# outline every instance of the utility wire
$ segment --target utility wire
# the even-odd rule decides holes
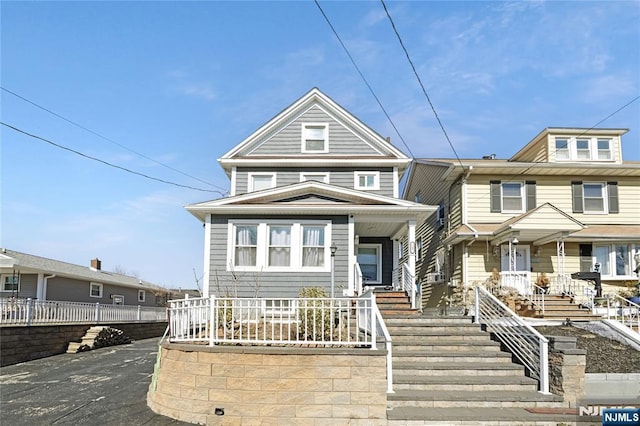
[[[227,195],[220,191],[204,189],[198,188],[169,181],[144,174],[106,161],[83,153],[59,144],[34,134],[30,133],[4,122],[0,121],[1,124],[17,132],[52,145],[58,148],[71,152],[85,158],[96,161],[111,167],[136,175],[152,180],[163,183],[179,187],[205,192],[218,193],[223,196]]]
[[[381,0],[382,5],[401,46],[410,65],[419,83],[423,93],[427,100],[438,123],[455,156],[464,170],[466,170],[446,131],[442,122],[439,117],[433,104],[418,73],[417,72],[413,62],[407,50],[391,16],[384,1],[385,0]]]
[[[141,157],[153,162],[173,171],[218,189],[224,190],[224,189],[214,184],[189,174],[158,161],[117,142],[90,129],[49,109],[42,106],[4,87],[0,86],[0,89],[52,115],[65,121],[106,141],[122,148]]]
[[[414,160],[415,158],[411,150],[402,136],[399,131],[395,124],[383,106],[380,100],[363,74],[358,66],[344,43],[317,0],[314,1],[327,23],[330,27],[336,37],[355,68],[369,90],[375,99],[394,129],[396,133],[409,153]]]

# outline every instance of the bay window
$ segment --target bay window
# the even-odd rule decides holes
[[[299,269],[304,270],[327,271],[329,263],[327,258],[329,251],[327,244],[331,230],[330,221],[302,221],[296,222],[277,220],[266,222],[254,222],[246,220],[230,220],[229,225],[228,260],[229,270],[245,270],[249,271],[264,270],[286,270]]]

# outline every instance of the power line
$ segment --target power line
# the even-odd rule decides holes
[[[461,166],[465,169],[463,164],[448,135],[441,120],[440,119],[432,102],[427,92],[406,48],[401,37],[389,12],[384,1],[385,0],[381,0],[382,5],[401,46],[410,65],[418,81],[423,93],[427,100],[440,127],[455,156],[458,160]]]
[[[30,133],[4,122],[0,121],[1,124],[17,132],[52,145],[58,148],[71,152],[85,158],[99,162],[106,165],[126,172],[152,180],[163,183],[179,187],[205,192],[218,193],[223,196],[227,195],[220,191],[214,190],[203,189],[177,183],[154,177],[129,169],[83,153],[59,144],[34,134]]]
[[[218,189],[224,190],[224,189],[214,184],[184,172],[147,156],[113,140],[80,124],[30,100],[4,87],[0,86],[0,89],[52,115],[65,121],[106,141],[122,148],[141,157],[153,162],[173,171]]]
[[[313,0],[336,37],[355,68],[369,90],[375,99],[394,129],[396,133],[411,156],[413,158],[415,158],[409,147],[400,133],[398,129],[386,110],[383,106],[381,102],[363,74],[345,45],[334,27],[325,13],[317,0]]]

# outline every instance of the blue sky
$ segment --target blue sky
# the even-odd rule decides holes
[[[183,188],[140,177],[87,159],[1,125],[1,199],[0,246],[88,266],[90,258],[101,257],[104,270],[117,268],[169,287],[195,288],[195,279],[202,277],[203,228],[183,207],[188,204],[218,198],[230,185],[216,160],[312,87],[317,87],[408,154],[418,157],[450,157],[454,155],[429,107],[380,2],[319,2],[405,141],[405,146],[351,63],[314,2],[22,2],[2,1],[1,7],[1,86],[91,131],[84,130],[2,90],[1,121],[71,149],[156,178],[214,192]],[[507,159],[545,127],[591,127],[640,95],[640,1],[562,2],[387,2],[387,7],[455,149],[461,158],[476,158],[492,153]],[[598,126],[630,128],[622,140],[625,160],[640,160],[640,100],[635,101]]]

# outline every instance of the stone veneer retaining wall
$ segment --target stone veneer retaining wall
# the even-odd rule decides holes
[[[161,349],[160,361],[147,395],[147,403],[154,412],[186,422],[217,425],[263,424],[270,425],[386,425],[387,400],[386,395],[386,350],[319,348],[216,346],[185,345],[165,343]],[[224,415],[216,414],[216,409],[223,409]]]
[[[549,360],[550,392],[557,395],[561,395],[565,403],[572,408],[578,407],[585,394],[585,384],[586,350],[576,349],[576,337],[554,336],[549,336]]]
[[[80,342],[81,338],[93,324],[75,324],[71,325],[49,325],[27,326],[0,326],[0,367],[59,354],[66,352],[69,342]],[[136,340],[162,336],[167,326],[167,322],[112,323],[103,325],[121,330],[131,339]]]

